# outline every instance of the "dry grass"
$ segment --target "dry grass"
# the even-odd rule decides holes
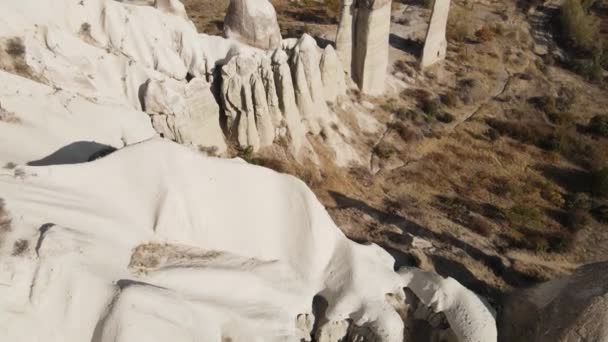
[[[4,109],[0,106],[0,122],[3,122],[11,124],[16,124],[21,123],[21,119],[15,114]]]
[[[6,237],[6,234],[11,231],[11,225],[12,221],[9,214],[6,209],[4,200],[0,198],[0,247],[2,246]]]

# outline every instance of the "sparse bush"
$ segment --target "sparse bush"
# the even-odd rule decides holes
[[[484,26],[475,32],[475,35],[480,42],[489,42],[493,40],[494,38],[494,33],[489,27],[485,26]]]
[[[29,248],[29,241],[27,240],[20,239],[16,241],[15,242],[13,246],[12,256],[19,256],[25,253]]]
[[[603,77],[603,68],[601,63],[599,59],[595,58],[578,58],[572,57],[568,59],[568,66],[571,70],[587,79],[587,80],[597,82],[602,81]]]
[[[4,240],[4,236],[6,233],[11,231],[11,225],[12,221],[6,209],[4,200],[0,198],[0,246],[3,244]]]
[[[554,143],[555,145],[553,130],[549,125],[538,122],[512,121],[507,121],[495,119],[488,119],[487,122],[489,126],[497,131],[502,135],[506,135],[521,142],[534,145],[546,149],[555,149]]]
[[[87,22],[83,22],[80,28],[80,32],[78,32],[82,35],[89,37],[91,36],[91,25]]]
[[[576,193],[568,198],[567,204],[566,207],[570,210],[589,210],[591,207],[591,203],[592,203],[591,199],[588,194],[584,193]]]
[[[541,197],[551,203],[557,207],[562,207],[566,202],[563,196],[557,187],[552,184],[548,182],[543,182],[541,185]]]
[[[562,126],[569,126],[573,124],[575,120],[574,116],[572,113],[566,112],[551,112],[546,114],[549,120],[555,124]]]
[[[246,161],[246,162],[251,163],[253,156],[254,151],[252,146],[247,146],[245,147],[239,147],[237,150],[237,156],[241,158]]]
[[[0,121],[3,122],[12,124],[16,124],[21,123],[21,119],[14,113],[6,110],[4,109],[0,106]]]
[[[593,132],[599,135],[606,137],[608,137],[608,114],[605,114],[601,115],[597,115],[592,118],[589,124],[589,129]]]
[[[426,97],[421,100],[421,110],[426,114],[432,117],[436,117],[439,113],[439,106],[438,102],[434,99],[430,97]]]
[[[596,171],[592,172],[592,191],[595,195],[603,197],[608,197],[608,166],[603,168]]]
[[[423,3],[426,8],[431,9],[433,6],[435,2],[435,0],[423,0]]]
[[[557,112],[557,103],[555,97],[551,96],[543,96],[541,97],[533,98],[532,100],[536,105],[539,109],[546,113],[552,113]]]
[[[456,93],[454,92],[450,92],[445,94],[441,97],[441,99],[442,103],[446,106],[450,108],[455,108],[458,104],[458,97]]]
[[[566,0],[561,7],[560,18],[560,23],[562,39],[566,46],[581,52],[589,52],[595,48],[599,39],[599,20],[586,12],[580,0]]]
[[[374,148],[374,152],[379,158],[384,159],[388,159],[393,156],[396,152],[394,148],[393,148],[387,144],[381,143]]]
[[[452,113],[443,112],[436,116],[437,120],[443,123],[450,123],[454,121],[455,119],[454,115],[450,114]]]
[[[480,235],[486,237],[490,236],[493,230],[493,227],[491,223],[485,218],[481,216],[477,215],[473,215],[470,219],[469,224],[469,228]]]
[[[542,212],[538,208],[525,205],[515,205],[506,211],[505,217],[511,226],[515,228],[522,228],[524,227],[537,228],[541,225],[542,221]]]
[[[566,223],[568,228],[573,232],[577,232],[585,228],[590,222],[590,215],[588,211],[581,209],[574,209],[567,212],[567,221]]]
[[[216,146],[206,146],[200,145],[199,144],[198,149],[199,152],[208,156],[217,156],[218,154],[218,147]]]
[[[5,49],[6,53],[15,58],[20,57],[24,55],[26,50],[22,40],[20,37],[16,37],[8,40],[7,44]]]
[[[472,27],[471,25],[472,21],[471,15],[469,10],[460,7],[456,7],[451,10],[448,25],[449,29],[447,30],[449,39],[459,42],[463,42],[470,37],[472,31]]]
[[[414,130],[410,127],[402,122],[399,121],[397,122],[390,123],[388,127],[393,130],[396,131],[404,142],[410,142],[416,140],[417,140],[418,136]]]
[[[265,167],[273,170],[280,173],[288,173],[288,169],[284,162],[281,160],[277,158],[263,157],[256,157],[258,158],[253,158],[250,163],[256,165]]]

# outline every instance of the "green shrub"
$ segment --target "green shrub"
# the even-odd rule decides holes
[[[608,114],[603,114],[605,115],[597,115],[592,118],[589,124],[589,129],[595,133],[602,136],[607,137],[608,137]]]
[[[570,58],[568,61],[569,65],[568,66],[571,70],[587,79],[587,80],[597,82],[602,81],[603,77],[603,68],[600,60],[596,57],[591,58]]]
[[[379,158],[384,159],[388,159],[396,153],[395,149],[390,146],[386,144],[379,144],[374,148],[374,152]]]
[[[538,208],[525,205],[515,205],[506,211],[505,217],[512,227],[516,228],[527,227],[533,228],[537,228],[541,225],[542,221],[542,212]]]
[[[581,51],[588,52],[594,49],[597,45],[599,34],[599,20],[586,12],[580,0],[566,0],[561,7],[560,18],[560,23],[562,38],[566,46]]]
[[[428,98],[423,98],[421,101],[421,108],[423,112],[429,116],[435,117],[438,115],[439,111],[439,106],[438,102],[434,99],[430,97],[426,97]]]

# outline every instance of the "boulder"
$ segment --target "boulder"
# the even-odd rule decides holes
[[[499,321],[500,341],[557,342],[586,341],[608,341],[608,261],[584,266],[578,269],[570,276],[547,282],[538,286],[511,294],[505,301]]]
[[[385,88],[385,81],[388,65],[389,40],[391,15],[391,0],[363,0],[358,2],[358,7],[356,21],[353,54],[352,69],[352,77],[364,94],[373,95],[379,95],[383,93]]]
[[[447,51],[447,46],[446,31],[450,6],[450,0],[435,0],[428,29],[427,32],[422,57],[420,64],[421,68],[426,68],[444,59]]]
[[[271,50],[280,46],[282,40],[279,26],[277,20],[275,9],[268,0],[231,0],[224,21],[224,34],[226,38],[234,39],[248,45],[265,50]]]

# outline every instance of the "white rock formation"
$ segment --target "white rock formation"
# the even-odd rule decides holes
[[[329,44],[323,51],[321,56],[320,67],[321,76],[323,83],[323,93],[327,102],[335,103],[340,95],[341,96],[346,95],[346,84],[342,66],[334,48]]]
[[[147,114],[124,106],[94,98],[84,97],[72,92],[51,87],[4,71],[0,71],[0,113],[5,113],[0,120],[0,167],[10,163],[24,164],[44,160],[45,162],[59,164],[77,162],[85,162],[94,153],[109,146],[118,148],[144,140],[154,136],[155,132],[151,125]]]
[[[281,43],[281,36],[280,29],[278,24],[275,10],[271,3],[267,0],[231,0],[224,21],[224,34],[226,38],[234,39],[248,45],[265,50],[273,50],[279,47]]]
[[[151,117],[153,126],[161,136],[183,144],[212,149],[219,153],[227,150],[223,135],[219,125],[220,109],[210,89],[210,85],[201,78],[196,78],[187,84],[168,79],[162,81],[150,80],[143,86],[141,95],[143,99],[144,109]]]
[[[247,50],[234,54],[221,66],[221,93],[222,103],[227,119],[227,129],[229,138],[237,141],[241,147],[251,146],[254,151],[266,146],[270,146],[277,137],[285,137],[289,142],[289,149],[296,159],[302,161],[307,158],[316,161],[316,156],[306,137],[307,133],[317,135],[323,132],[327,144],[336,154],[336,163],[341,166],[345,166],[352,162],[359,162],[360,158],[355,150],[345,142],[344,137],[350,136],[349,130],[340,123],[336,115],[328,107],[327,102],[335,102],[346,92],[345,79],[340,62],[331,46],[322,51],[311,36],[305,34],[300,39],[287,41],[282,49],[277,49],[271,54]]]
[[[426,272],[413,268],[402,268],[399,272],[405,282],[405,286],[411,289],[421,301],[435,312],[443,312],[459,342],[472,342],[497,341],[497,333],[495,321],[493,315],[478,297],[452,278],[444,278],[438,275]]]
[[[388,61],[391,8],[391,0],[359,0],[358,5],[355,32],[353,54],[353,66],[352,77],[363,93],[371,95],[379,95],[384,92]]]
[[[154,6],[127,4],[109,0],[71,1],[67,0],[47,1],[24,0],[19,2],[6,2],[1,4],[0,35],[4,37],[17,37],[23,46],[23,56],[14,59],[24,59],[19,69],[22,75],[55,88],[74,93],[97,102],[110,103],[129,109],[142,110],[142,89],[150,79],[163,83],[180,83],[183,89],[186,84],[186,76],[206,79],[217,61],[217,51],[230,51],[234,44],[224,40],[220,42],[198,34],[192,23],[184,18],[183,5],[178,1],[156,1]],[[219,130],[219,121],[212,122],[213,113],[193,114],[182,111],[182,118],[191,117],[195,119],[192,125],[182,125],[181,134],[184,143],[196,146],[209,141],[222,153],[226,146],[216,134]],[[209,103],[208,90],[198,100],[193,97],[187,100],[185,91],[179,90],[172,94],[180,96],[179,103],[203,101]],[[0,68],[16,73],[15,67],[9,67],[3,62],[14,58],[10,55],[0,63]],[[217,127],[199,127],[202,121]],[[198,136],[204,134],[213,134],[207,137]]]
[[[337,54],[347,74],[351,76],[363,93],[370,95],[381,95],[385,89],[385,82],[388,65],[389,41],[391,14],[391,0],[342,0],[342,8],[336,38]]]
[[[155,139],[128,147],[93,162],[73,165],[34,167],[19,166],[0,170],[0,192],[13,223],[0,248],[0,331],[6,341],[82,342],[173,341],[310,341],[314,320],[320,320],[320,336],[339,336],[351,324],[367,327],[378,341],[401,342],[403,337],[403,321],[387,299],[387,294],[401,301],[405,300],[403,286],[409,286],[420,297],[438,310],[445,310],[453,329],[460,332],[464,341],[496,341],[492,317],[477,298],[451,280],[431,277],[417,270],[402,270],[400,274],[393,272],[393,259],[377,245],[362,245],[349,241],[335,225],[311,191],[296,178],[237,161],[208,158],[166,140]],[[328,303],[324,316],[314,317],[312,305],[314,296],[321,296]],[[13,245],[18,241],[27,241],[26,248],[16,253]]]
[[[355,18],[355,8],[352,0],[342,0],[342,5],[336,39],[336,50],[338,56],[341,61],[347,75],[351,75],[353,48],[354,26],[353,26]]]
[[[422,57],[420,64],[421,68],[426,68],[444,59],[447,51],[447,43],[446,32],[450,7],[450,0],[435,0],[434,3],[430,21],[425,40]]]

